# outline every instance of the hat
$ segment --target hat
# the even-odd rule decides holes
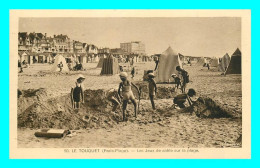
[[[154,73],[149,73],[148,76],[151,77],[155,77]]]
[[[78,79],[85,79],[85,77],[84,76],[80,74],[77,78]]]
[[[177,75],[176,74],[172,74],[171,77],[176,77]]]
[[[128,76],[126,72],[121,72],[119,76],[121,77],[125,77],[126,78]]]

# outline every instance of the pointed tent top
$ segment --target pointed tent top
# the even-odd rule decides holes
[[[241,52],[238,47],[236,50],[232,55],[233,56],[241,56]]]
[[[173,51],[173,49],[169,46],[167,50],[162,53],[162,54],[167,55],[178,55],[177,52]]]
[[[229,56],[229,54],[227,53],[222,57]]]

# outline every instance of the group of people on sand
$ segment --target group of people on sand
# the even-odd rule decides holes
[[[110,90],[107,97],[109,101],[113,103],[112,112],[116,112],[117,108],[122,105],[123,121],[126,121],[126,109],[129,102],[131,102],[134,106],[134,117],[137,117],[137,112],[139,111],[139,107],[140,102],[138,104],[132,90],[132,86],[137,90],[140,101],[141,91],[141,87],[138,88],[135,84],[128,79],[128,74],[125,72],[121,72],[119,76],[121,80],[119,87],[117,91],[113,89]],[[179,90],[179,86],[182,93],[174,97],[173,104],[174,108],[185,108],[185,102],[188,102],[191,106],[193,102],[192,97],[197,94],[194,89],[189,89],[187,93],[185,91],[186,85],[189,81],[188,72],[178,66],[176,68],[179,74],[171,74],[175,81],[175,87]],[[76,84],[75,82],[75,87],[72,87],[71,92],[72,105],[74,109],[79,109],[81,103],[84,103],[84,98],[83,94],[84,90],[82,84],[85,79],[81,74],[77,79]],[[156,83],[154,79],[155,77],[154,73],[150,72],[148,75],[148,88],[149,96],[153,110],[156,110],[156,108],[154,100],[156,96],[158,91]]]

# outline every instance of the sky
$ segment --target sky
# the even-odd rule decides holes
[[[19,32],[34,32],[47,33],[47,36],[52,36],[55,34],[67,34],[71,40],[76,40],[97,45],[99,47],[120,48],[120,42],[140,41],[144,42],[147,54],[157,54],[161,53],[171,46],[174,51],[183,55],[196,56],[217,57],[221,57],[227,52],[230,56],[237,48],[241,48],[241,18],[233,17],[216,17],[212,18],[208,17],[203,17],[153,18],[154,17],[146,18],[83,18],[19,18]]]

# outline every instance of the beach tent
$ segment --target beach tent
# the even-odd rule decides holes
[[[99,60],[97,67],[98,68],[102,68],[104,60],[104,58],[102,56]]]
[[[210,66],[213,67],[218,67],[219,63],[219,59],[218,58],[214,58],[210,60]]]
[[[94,62],[99,62],[99,58],[98,55],[95,55],[94,58]]]
[[[66,62],[65,58],[61,55],[59,54],[60,55],[56,55],[55,58],[54,64],[52,66],[51,71],[56,72],[56,71],[60,71],[60,67],[59,69],[58,64],[60,64],[61,61],[63,65],[62,72],[68,72],[69,70],[69,69]]]
[[[196,66],[202,66],[207,62],[205,58],[204,57],[200,57],[202,58],[199,58],[198,63],[197,61]]]
[[[119,68],[118,59],[113,57],[114,56],[109,56],[106,58],[104,58],[102,67],[101,71],[101,75],[111,75],[118,74],[120,72]]]
[[[241,74],[241,51],[237,48],[236,50],[231,57],[230,63],[229,64],[225,73],[225,75],[228,74]]]
[[[225,72],[230,62],[230,56],[226,53],[223,57],[219,59],[219,61],[218,70],[222,72]]]
[[[163,52],[160,56],[158,67],[158,68],[155,73],[156,73],[156,75],[155,79],[157,83],[161,83],[168,82],[171,78],[171,74],[175,73],[176,74],[177,74],[176,67],[177,66],[183,67],[180,61],[179,55],[175,52],[173,50],[170,46],[166,51]]]

